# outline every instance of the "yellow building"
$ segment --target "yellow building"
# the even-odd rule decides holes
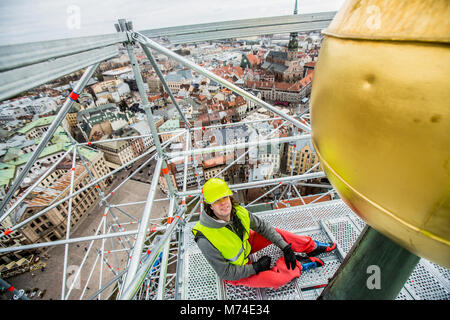
[[[70,110],[66,115],[66,119],[70,127],[72,127],[72,128],[77,126],[77,113],[80,111],[85,109],[81,104],[74,102],[73,105]]]
[[[135,156],[133,150],[132,144],[127,140],[120,140],[116,141],[113,141],[98,143],[97,148],[103,152],[107,164],[110,168],[114,169],[119,167],[131,161]]]
[[[287,164],[286,169],[289,174],[293,168],[293,173],[298,174],[302,174],[310,169],[320,161],[312,145],[309,141],[298,141],[293,144],[289,144],[288,148],[287,157]],[[322,171],[322,166],[319,164],[316,168],[310,171],[310,173],[315,172]]]

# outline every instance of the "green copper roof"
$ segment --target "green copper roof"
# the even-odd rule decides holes
[[[26,153],[17,158],[15,161],[4,162],[0,163],[0,186],[9,185],[12,180],[15,176],[15,172],[17,167],[26,163],[31,157],[33,153]],[[45,147],[41,154],[39,158],[42,158],[55,153],[67,151],[70,147],[70,143],[57,143],[49,146]],[[81,153],[84,158],[91,160],[97,155],[98,155],[98,151],[85,147],[78,147],[78,152]]]
[[[11,180],[14,178],[15,174],[15,167],[13,166],[4,166],[4,163],[1,169],[0,167],[0,186],[4,186],[4,185],[8,186]]]
[[[179,119],[169,119],[159,127],[159,131],[161,132],[170,131],[180,128],[180,123]]]
[[[24,134],[25,134],[34,128],[42,126],[50,125],[52,123],[56,116],[50,116],[48,117],[40,118],[27,124],[26,126],[17,131],[18,132]]]
[[[21,149],[13,147],[9,148],[6,154],[3,159],[4,162],[7,162],[12,161],[17,158],[24,154],[24,153]]]

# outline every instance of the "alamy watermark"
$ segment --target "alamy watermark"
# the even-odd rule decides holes
[[[75,5],[71,5],[67,7],[66,12],[68,15],[66,22],[66,25],[69,30],[73,30],[80,29],[81,27],[81,10],[79,6]]]
[[[73,289],[80,289],[80,275],[77,276],[79,268],[81,268],[77,265],[71,265],[67,267],[67,272],[70,276],[67,278],[66,285],[66,286],[69,290],[72,285],[73,285]]]
[[[366,21],[366,26],[371,30],[379,30],[381,27],[381,10],[378,6],[374,5],[371,5],[366,8],[366,12],[369,16]]]
[[[381,289],[381,271],[379,266],[375,265],[371,265],[367,267],[367,274],[371,275],[367,278],[366,285],[369,290],[380,289]]]

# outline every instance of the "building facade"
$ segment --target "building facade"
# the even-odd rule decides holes
[[[64,198],[70,194],[70,184],[72,172],[69,168],[59,167],[41,183],[24,201],[25,205],[25,209],[18,222],[20,222],[41,211],[56,202]],[[67,229],[69,199],[61,204],[43,214],[24,226],[21,231],[28,243],[32,243],[54,241],[65,237]],[[71,217],[70,216],[71,230],[73,231],[88,211],[96,205],[100,199],[99,194],[99,189],[104,191],[110,183],[109,178],[99,182],[97,186],[89,188],[72,198]],[[105,175],[109,172],[101,152],[90,150],[80,149],[83,154],[89,161],[86,162],[95,179],[97,179]],[[75,177],[73,187],[74,193],[91,183],[91,178],[86,169],[81,163],[81,161],[77,161],[74,172]]]
[[[294,144],[289,144],[287,154],[287,158],[286,169],[288,173],[292,172],[296,174],[303,174],[309,170],[320,161],[318,156],[315,151],[313,146],[310,141],[298,141]],[[322,167],[320,164],[315,168],[310,173],[322,171]]]
[[[116,168],[125,164],[131,161],[135,156],[133,150],[132,144],[127,140],[121,140],[117,141],[101,142],[97,144],[97,148],[103,152],[107,165],[111,168]]]

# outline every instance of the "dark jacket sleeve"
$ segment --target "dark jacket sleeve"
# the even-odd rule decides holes
[[[256,274],[256,272],[251,264],[240,266],[232,264],[226,260],[218,250],[203,236],[198,236],[196,240],[198,246],[208,262],[212,267],[221,279],[231,281],[240,279],[248,277],[252,275]]]
[[[265,220],[258,217],[250,212],[249,211],[250,221],[250,228],[254,231],[260,234],[270,241],[278,247],[282,249],[288,245],[288,244],[275,229],[272,225]]]

